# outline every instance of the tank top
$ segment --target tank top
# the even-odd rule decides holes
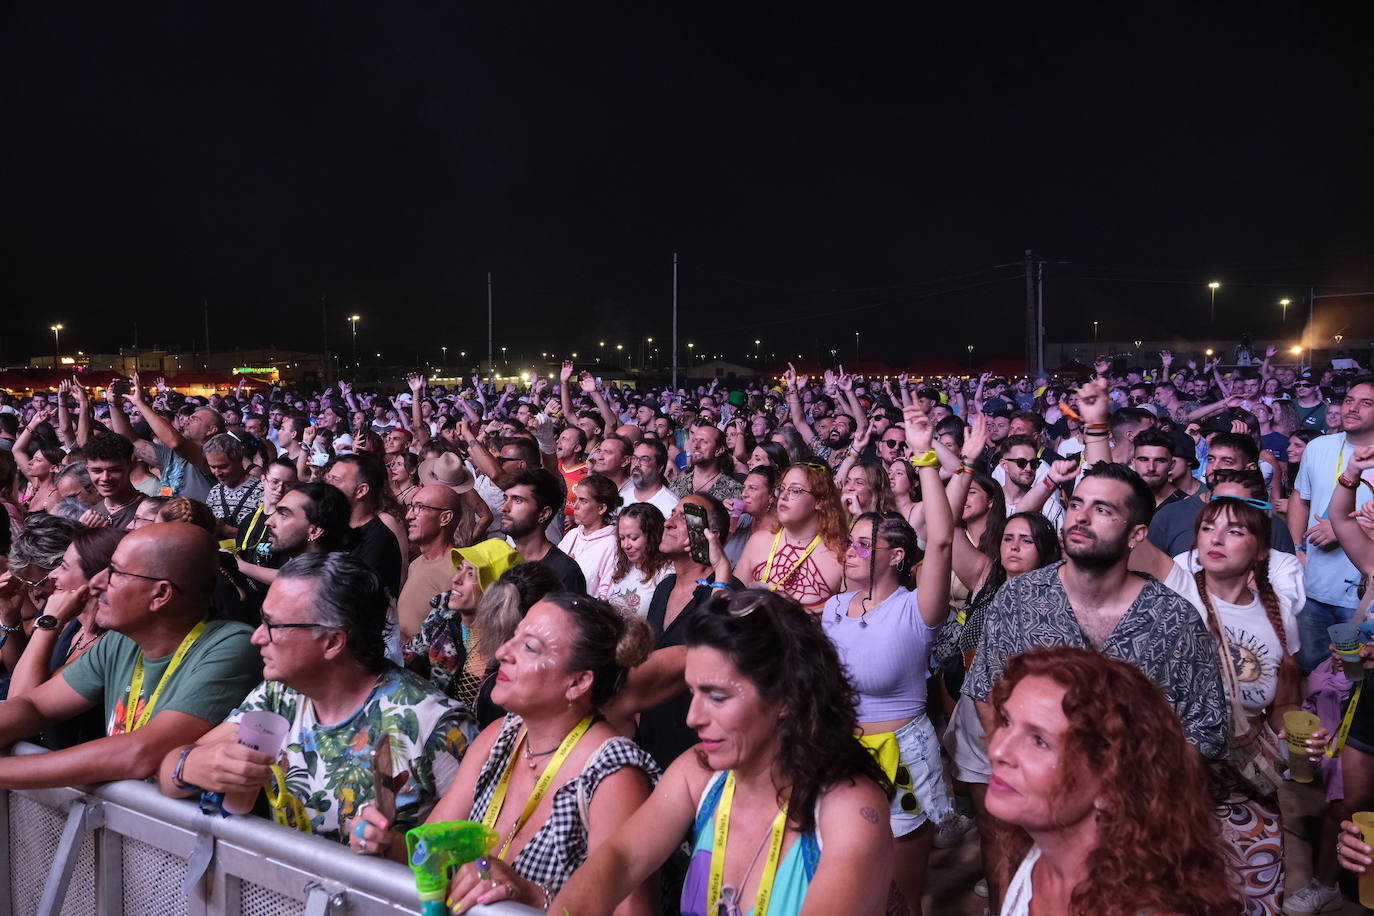
[[[698,805],[693,834],[693,848],[680,900],[681,916],[715,916],[707,911],[712,853],[714,849],[715,815],[724,787],[727,770],[713,774]],[[818,831],[813,829],[799,835],[778,865],[768,909],[769,916],[795,916],[800,913],[810,884],[819,866],[821,843]],[[750,909],[746,915],[753,913],[751,897]]]

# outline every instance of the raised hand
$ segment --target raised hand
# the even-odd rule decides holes
[[[129,377],[131,388],[129,396],[134,403],[141,406],[144,401],[144,394],[139,372],[136,371],[130,374]]]
[[[1076,479],[1078,472],[1080,456],[1061,459],[1053,462],[1046,476],[1058,486],[1062,486]]]
[[[1162,365],[1167,369],[1172,363],[1174,358],[1172,352],[1166,349],[1159,351],[1159,355]]]
[[[1084,384],[1079,391],[1079,401],[1078,410],[1085,424],[1100,423],[1107,423],[1110,416],[1110,400],[1107,383],[1104,379],[1096,378]]]
[[[416,398],[421,397],[426,387],[426,382],[422,374],[415,372],[411,372],[406,375],[406,381],[409,388]]]
[[[977,460],[982,454],[987,443],[988,436],[986,415],[980,413],[974,419],[966,433],[960,454],[964,461],[971,463]]]
[[[842,366],[841,373],[837,379],[837,384],[840,390],[852,393],[856,382],[856,377],[852,375],[843,372]]]
[[[589,371],[583,370],[579,377],[579,386],[582,392],[587,395],[593,394],[597,389],[597,384],[594,376]]]
[[[78,379],[74,376],[71,383],[71,390],[79,406],[84,409],[88,402],[88,392]]]
[[[1277,347],[1271,345],[1266,348],[1265,355],[1266,360],[1272,359],[1276,355],[1278,351]]]
[[[785,388],[792,389],[796,387],[797,381],[797,373],[795,368],[789,361],[788,367],[783,373],[783,379]]]
[[[341,395],[346,399],[352,390],[352,386],[349,382],[343,381],[339,381],[338,386]]]
[[[903,409],[903,423],[908,444],[908,455],[919,456],[924,454],[931,449],[934,427],[928,415],[917,404],[910,404]],[[986,425],[984,420],[984,430]]]
[[[561,383],[566,385],[574,373],[575,368],[574,363],[570,360],[564,360],[561,366],[559,378]]]
[[[159,376],[155,382],[157,391],[159,395],[164,395],[168,392],[169,388],[165,377]]]

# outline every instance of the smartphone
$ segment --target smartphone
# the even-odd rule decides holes
[[[130,395],[132,388],[131,382],[126,379],[112,381],[112,386],[114,393],[121,396],[126,396]]]
[[[687,525],[690,553],[693,561],[703,565],[710,565],[709,549],[705,533],[707,526],[707,514],[705,509],[693,503],[684,503],[682,507],[684,519]]]

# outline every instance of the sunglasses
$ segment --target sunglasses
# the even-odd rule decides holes
[[[884,546],[874,542],[866,538],[847,539],[842,542],[844,550],[852,550],[857,557],[861,559],[866,559],[870,558],[875,550]]]
[[[907,444],[905,440],[897,440],[888,438],[883,440],[883,444],[887,446],[888,448],[899,451],[905,451]]]
[[[1019,469],[1024,470],[1036,463],[1036,459],[1005,457],[1000,460],[1014,465]]]

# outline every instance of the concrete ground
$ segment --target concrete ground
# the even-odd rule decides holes
[[[982,874],[976,830],[971,831],[956,848],[934,851],[927,883],[923,916],[981,916],[988,901],[973,894],[973,886]],[[1321,787],[1290,783],[1280,789],[1280,801],[1285,824],[1286,888],[1291,891],[1305,886],[1311,877],[1313,841],[1319,829],[1324,803]],[[1346,899],[1343,906],[1325,911],[1323,916],[1356,916],[1372,912],[1357,904],[1355,881],[1351,880],[1344,885]]]

